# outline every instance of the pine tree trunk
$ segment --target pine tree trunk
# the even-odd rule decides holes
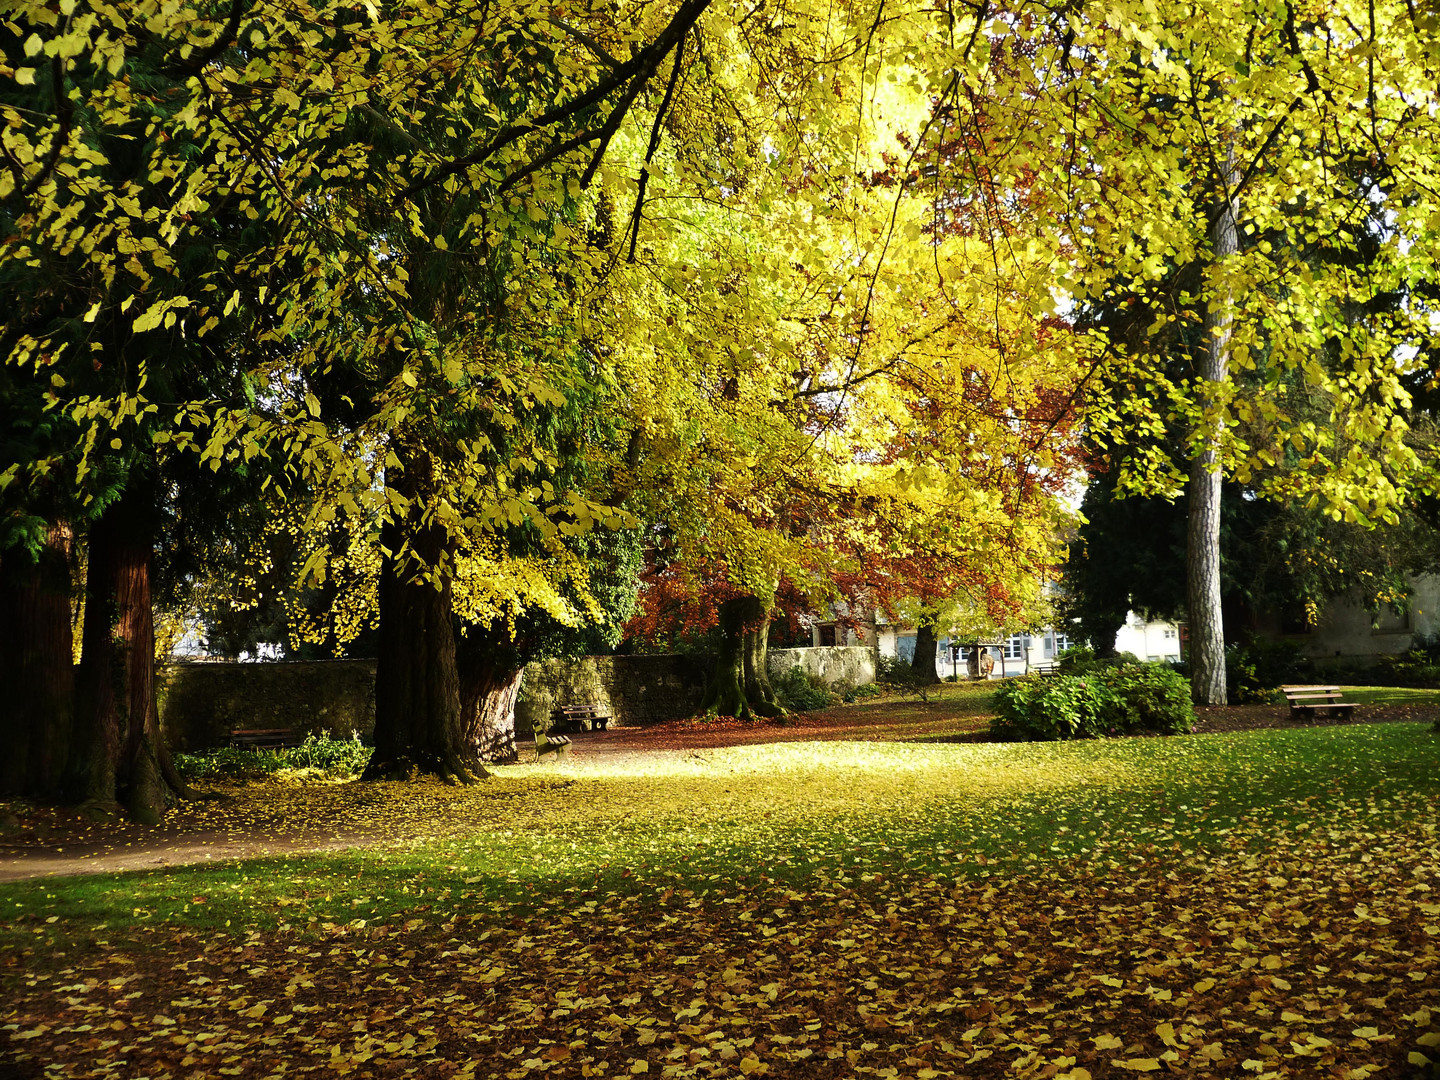
[[[779,715],[782,711],[775,702],[764,666],[768,650],[768,616],[759,599],[753,596],[739,596],[722,602],[718,612],[721,641],[714,674],[702,706],[702,712],[709,715],[731,716],[751,721],[757,715]],[[749,685],[754,685],[754,700],[747,691]]]
[[[912,658],[912,670],[921,684],[933,684],[942,681],[937,673],[937,614],[927,610],[922,612],[918,623],[915,652]]]
[[[461,725],[472,768],[484,774],[480,762],[498,763],[513,762],[518,756],[515,740],[515,708],[525,670],[520,653],[510,640],[503,623],[489,627],[467,627],[457,637],[457,669],[460,687]]]
[[[155,502],[153,487],[133,477],[123,494],[103,512],[90,530],[81,664],[77,676],[76,710],[70,787],[72,794],[94,809],[109,813],[121,802],[134,820],[152,824],[163,818],[168,792],[159,761],[163,754],[155,692],[154,633],[151,587]]]
[[[27,551],[11,550],[0,561],[0,690],[0,744],[6,748],[0,759],[0,793],[53,798],[58,792],[73,725],[74,676],[70,602],[70,558],[72,534],[67,522],[52,524],[37,558],[32,559]]]
[[[1221,430],[1217,422],[1203,420],[1199,453],[1191,462],[1188,486],[1187,563],[1187,589],[1192,697],[1196,704],[1219,705],[1226,703],[1223,620],[1221,605],[1220,562],[1221,470],[1218,447]],[[1208,407],[1214,401],[1212,387],[1227,381],[1231,335],[1230,297],[1214,296],[1210,301],[1205,324],[1205,349],[1201,356],[1202,404]],[[1224,198],[1212,226],[1213,260],[1217,264],[1238,250],[1235,200]],[[1229,186],[1237,182],[1232,158],[1226,165],[1224,182]]]
[[[376,677],[375,750],[363,776],[364,780],[390,779],[409,780],[423,774],[466,783],[477,780],[462,724],[449,570],[450,542],[444,527],[423,520],[433,466],[422,454],[390,472],[392,485],[409,502],[409,512],[382,525],[381,539],[383,554],[378,591],[379,638]],[[408,540],[411,555],[401,551]]]

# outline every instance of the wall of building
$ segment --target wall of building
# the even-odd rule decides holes
[[[1178,662],[1180,658],[1179,627],[1174,623],[1158,621],[1148,621],[1132,612],[1128,614],[1126,622],[1117,634],[1115,647],[1117,652],[1133,654],[1143,661],[1160,662]]]
[[[1411,580],[1410,610],[1402,616],[1383,606],[1376,620],[1358,601],[1339,597],[1321,609],[1319,623],[1301,633],[1286,633],[1287,628],[1275,618],[1259,621],[1258,629],[1264,634],[1293,644],[1305,655],[1319,661],[1344,659],[1373,660],[1385,655],[1399,654],[1408,650],[1417,636],[1432,636],[1440,632],[1440,575],[1420,575]]]

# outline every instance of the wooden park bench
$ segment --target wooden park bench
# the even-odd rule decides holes
[[[568,737],[559,734],[553,735],[537,730],[534,734],[537,760],[551,754],[558,760],[568,758],[571,741]]]
[[[230,746],[234,748],[263,749],[277,749],[294,747],[300,745],[301,739],[293,729],[234,729],[229,732]]]
[[[1341,701],[1343,694],[1338,686],[1291,686],[1282,688],[1290,709],[1291,719],[1302,719],[1325,713],[1331,713],[1343,719],[1350,719],[1356,704]]]
[[[608,712],[601,706],[593,704],[583,705],[563,705],[555,708],[553,728],[564,731],[607,730],[611,718]]]
[[[1037,675],[1042,678],[1052,678],[1060,676],[1060,669],[1057,661],[1044,661],[1030,665],[1029,673]]]

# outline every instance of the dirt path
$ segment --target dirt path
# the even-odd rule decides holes
[[[309,790],[315,811],[305,816],[311,827],[296,829],[280,818],[235,822],[229,827],[215,827],[225,816],[222,809],[176,811],[158,828],[122,822],[89,822],[59,807],[23,807],[7,819],[0,805],[0,883],[34,878],[156,869],[231,859],[405,845],[422,833],[391,822],[355,822],[344,804],[323,785]],[[973,696],[959,700],[872,702],[789,718],[782,722],[686,721],[573,735],[571,753],[576,757],[643,756],[774,742],[837,740],[979,742],[987,739],[989,716],[985,698]],[[1196,731],[1203,734],[1303,726],[1291,722],[1285,706],[1244,706],[1200,709]],[[1440,710],[1431,706],[1359,706],[1351,723],[1435,720]],[[418,800],[417,814],[445,815],[444,796],[429,792]]]

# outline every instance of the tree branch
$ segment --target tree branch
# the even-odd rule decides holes
[[[226,23],[215,39],[204,50],[182,62],[166,65],[161,68],[161,73],[167,77],[176,79],[185,78],[198,73],[207,65],[222,55],[236,40],[240,24],[248,5],[248,0],[232,0],[231,9]]]
[[[592,37],[573,27],[553,17],[547,20],[550,24],[583,45],[595,56],[613,70],[619,69],[622,65],[611,54]]]
[[[415,180],[397,195],[397,202],[407,201],[424,189],[436,185],[465,170],[484,163],[501,150],[529,134],[568,119],[626,87],[625,97],[612,113],[604,128],[614,130],[643,85],[653,74],[661,59],[671,51],[709,6],[711,0],[685,0],[670,22],[652,43],[625,63],[615,68],[610,76],[570,101],[554,107],[533,120],[504,127],[488,142],[471,153],[451,160]],[[598,156],[587,171],[589,177],[598,166]],[[605,142],[598,152],[603,155]]]
[[[74,108],[64,90],[64,68],[61,57],[52,57],[51,68],[52,89],[59,126],[55,133],[48,158],[37,174],[16,194],[22,202],[34,194],[55,169],[63,152],[73,120]]]

